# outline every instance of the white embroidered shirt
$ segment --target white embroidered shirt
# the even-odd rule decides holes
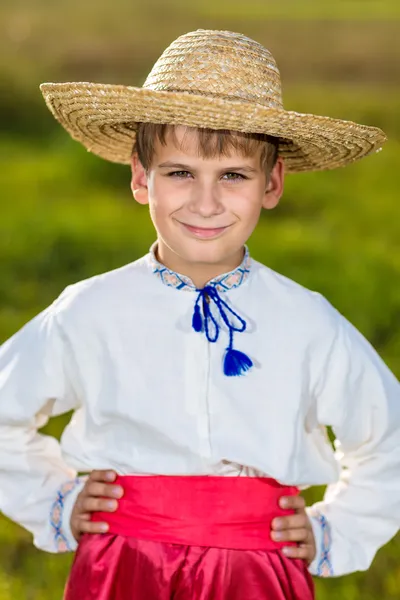
[[[338,575],[368,568],[378,548],[397,532],[400,521],[400,385],[370,345],[321,295],[310,291],[246,256],[239,268],[208,283],[247,325],[245,332],[234,332],[234,348],[248,355],[254,366],[241,376],[229,377],[223,373],[223,358],[229,343],[229,331],[215,302],[209,304],[220,334],[214,343],[191,326],[198,291],[188,278],[172,272],[156,262],[152,252],[134,263],[67,287],[56,301],[2,345],[0,352],[0,510],[33,533],[35,545],[52,553],[76,548],[68,523],[74,501],[84,483],[76,474],[109,467],[121,474],[196,474],[272,477],[285,484],[303,486],[328,484],[325,499],[309,510],[318,544],[318,555],[309,570],[318,575]],[[36,431],[49,417],[74,409],[74,413],[59,442]],[[337,437],[335,454],[325,432],[331,425]]]

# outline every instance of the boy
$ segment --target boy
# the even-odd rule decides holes
[[[132,192],[139,203],[148,204],[158,238],[148,255],[121,268],[68,287],[53,304],[4,344],[0,357],[1,490],[0,509],[34,533],[36,546],[52,551],[73,549],[79,544],[66,592],[66,599],[210,600],[313,599],[311,574],[338,575],[368,568],[376,551],[397,532],[400,514],[399,468],[400,417],[399,384],[368,343],[325,299],[250,259],[246,245],[263,208],[274,209],[282,195],[284,173],[338,167],[379,149],[385,138],[380,130],[342,121],[285,111],[281,105],[279,73],[270,52],[255,42],[236,33],[200,30],[178,38],[161,56],[141,89],[95,84],[44,84],[41,88],[49,108],[72,136],[103,158],[132,165]],[[60,443],[36,434],[48,416],[75,409]],[[103,497],[111,495],[97,470],[87,484],[75,476],[98,469],[115,470],[120,502],[106,513]],[[300,487],[329,483],[324,501],[309,508],[307,521],[296,498]],[[312,548],[315,535],[317,553],[309,569],[294,544],[301,541]],[[324,432],[327,425],[332,426],[338,439],[336,457]],[[107,534],[94,533],[106,521]]]

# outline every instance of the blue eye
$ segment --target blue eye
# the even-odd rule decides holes
[[[242,180],[247,179],[246,177],[238,173],[233,172],[229,172],[224,175],[225,176],[229,176],[228,179],[229,180]]]
[[[223,175],[224,180],[233,181],[239,181],[247,179],[248,178],[243,175],[238,173],[232,172],[228,172]],[[166,175],[169,177],[184,179],[192,176],[191,172],[186,171],[183,170],[179,171],[170,172]]]
[[[173,177],[182,178],[186,178],[186,177],[191,174],[187,171],[174,171],[176,172],[172,172],[168,173],[168,176]]]

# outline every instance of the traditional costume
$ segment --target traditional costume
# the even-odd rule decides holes
[[[398,382],[363,336],[318,293],[312,292],[250,258],[246,247],[242,263],[230,273],[221,274],[199,290],[188,277],[159,264],[155,244],[147,255],[132,263],[67,287],[57,300],[4,344],[0,352],[0,510],[33,533],[36,546],[50,552],[77,551],[66,591],[66,600],[190,600],[312,600],[312,575],[334,576],[368,568],[378,548],[396,534],[400,519],[400,393]],[[279,138],[288,171],[334,168],[377,150],[385,139],[379,129],[283,110],[280,98],[279,74],[271,54],[260,45],[239,34],[199,30],[178,38],[158,60],[143,89],[93,84],[46,84],[41,86],[48,105],[67,130],[91,150],[107,159],[128,163],[137,121],[146,121],[269,133]],[[280,496],[296,494],[306,486],[329,484],[324,500],[308,509],[319,551],[309,570],[304,561],[287,558],[270,535],[272,518],[287,512],[277,506]],[[105,468],[114,469],[125,492],[116,513],[96,514],[92,518],[110,522],[110,533],[84,536],[77,549],[69,524],[72,507],[86,480],[77,474]],[[36,432],[49,416],[74,411],[59,443]],[[335,453],[326,434],[326,426],[332,426],[337,437]]]

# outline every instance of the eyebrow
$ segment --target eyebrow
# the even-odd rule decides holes
[[[158,165],[159,168],[176,168],[184,170],[189,170],[187,171],[193,170],[193,167],[186,165],[182,163],[175,163],[167,161]],[[243,166],[231,166],[221,169],[221,171],[229,172],[232,171],[241,171],[250,173],[254,173],[259,172],[255,168],[248,166],[241,165]]]

